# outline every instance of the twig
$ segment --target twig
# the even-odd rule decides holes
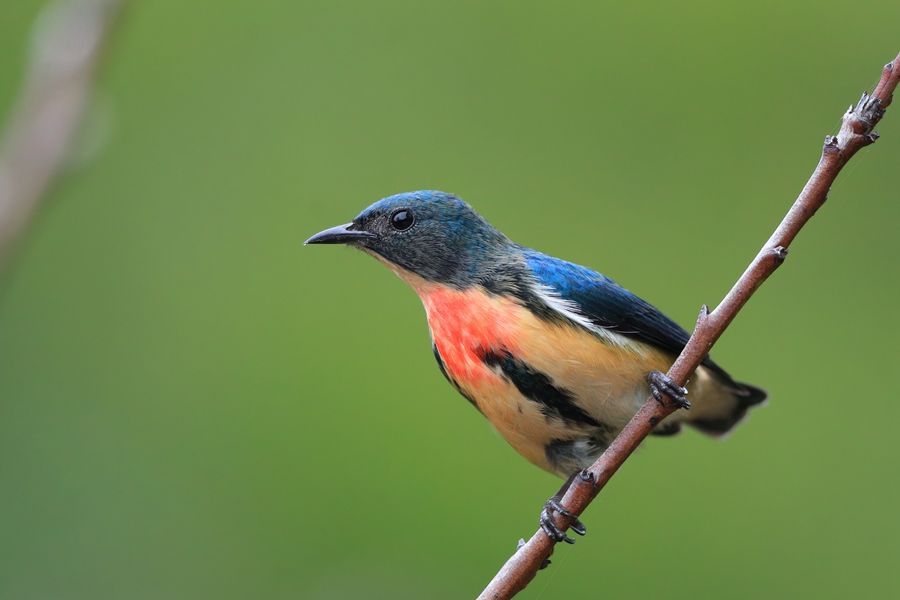
[[[878,136],[873,129],[880,120],[889,104],[900,79],[900,54],[890,63],[885,65],[879,82],[871,95],[863,93],[862,98],[844,114],[838,135],[826,137],[819,163],[798,197],[778,227],[720,304],[711,312],[703,305],[691,338],[668,372],[679,385],[684,385],[718,339],[753,293],[784,261],[789,246],[799,231],[825,202],[829,188],[846,162],[861,148],[874,142]],[[662,405],[650,396],[631,420],[601,456],[570,485],[560,503],[571,513],[579,516],[635,449],[659,422],[677,409],[671,404]],[[501,600],[510,598],[526,587],[552,552],[555,543],[539,528],[528,542],[522,545],[504,565],[480,596],[480,600]],[[564,531],[570,524],[570,518],[557,514],[554,521]]]
[[[57,0],[44,9],[33,31],[32,52],[24,83],[0,147],[0,267],[5,263],[14,242],[23,231],[34,214],[41,200],[65,166],[80,125],[88,109],[97,68],[103,47],[124,0]]]

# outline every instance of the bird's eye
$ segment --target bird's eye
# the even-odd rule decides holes
[[[398,209],[391,214],[390,221],[393,228],[399,231],[403,231],[409,229],[414,223],[414,217],[412,211],[408,209]]]

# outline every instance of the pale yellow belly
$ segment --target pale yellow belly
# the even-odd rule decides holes
[[[546,407],[540,402],[526,396],[498,369],[482,365],[486,376],[457,382],[504,438],[522,455],[532,463],[546,470],[567,476],[572,469],[571,461],[552,461],[552,449],[567,440],[596,440],[596,455],[627,422],[647,396],[646,374],[653,369],[666,371],[672,359],[649,347],[613,347],[587,332],[565,325],[549,325],[544,322],[540,334],[520,338],[515,357],[549,378],[554,386],[571,394],[572,402],[601,426],[560,418],[548,417]]]

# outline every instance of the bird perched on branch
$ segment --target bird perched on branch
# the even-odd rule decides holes
[[[707,357],[685,390],[664,374],[690,338],[687,332],[648,303],[599,273],[513,243],[459,198],[440,191],[420,191],[390,196],[368,207],[350,223],[322,231],[307,240],[306,244],[343,244],[355,247],[383,262],[416,291],[424,305],[438,367],[454,387],[478,409],[520,454],[537,466],[570,479],[596,459],[641,406],[648,395],[692,410],[675,412],[655,428],[654,434],[674,435],[684,423],[710,435],[723,435],[740,421],[749,408],[765,400],[764,390],[736,381]],[[551,511],[565,512],[558,502],[565,485],[542,510],[541,525],[556,540],[572,541],[549,519]],[[585,527],[575,519],[572,530],[583,535]]]

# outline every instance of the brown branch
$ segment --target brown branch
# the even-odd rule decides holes
[[[34,29],[32,51],[23,86],[8,124],[0,150],[0,267],[4,264],[15,241],[24,230],[37,209],[40,202],[66,165],[80,125],[88,110],[94,81],[103,48],[124,0],[57,0],[44,9]]]
[[[824,203],[829,189],[844,165],[859,149],[874,142],[878,137],[873,129],[883,115],[900,80],[900,54],[884,67],[880,80],[871,95],[864,93],[858,103],[845,113],[840,130],[836,136],[826,136],[819,163],[798,197],[778,227],[723,300],[712,312],[702,306],[692,337],[667,373],[680,385],[684,385],[706,355],[753,293],[784,261],[789,246],[800,230]],[[674,405],[662,405],[650,397],[602,455],[571,484],[560,503],[575,516],[580,515],[630,455],[657,424],[676,410]],[[527,586],[552,552],[555,543],[539,528],[528,542],[522,545],[504,565],[478,598],[485,600],[508,599]],[[571,519],[557,514],[554,521],[563,531],[570,525]]]

